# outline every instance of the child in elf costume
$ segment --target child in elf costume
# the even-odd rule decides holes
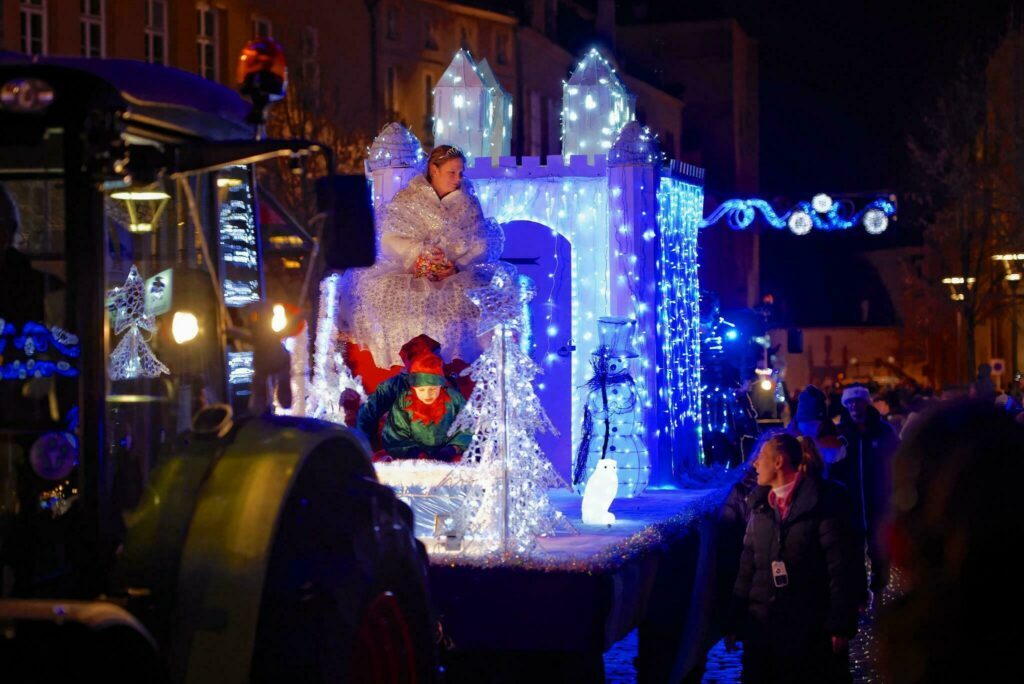
[[[461,393],[444,375],[443,361],[437,353],[438,343],[425,335],[420,335],[402,347],[401,356],[406,366],[406,370],[380,384],[359,411],[356,426],[369,437],[375,434],[381,417],[387,414],[381,434],[381,443],[385,454],[376,455],[374,460],[382,460],[385,455],[393,459],[406,459],[417,458],[457,462],[472,440],[470,432],[459,432],[449,438],[448,431],[466,401]]]

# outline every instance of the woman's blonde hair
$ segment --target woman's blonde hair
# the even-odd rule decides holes
[[[465,155],[460,148],[450,145],[438,145],[429,154],[426,167],[426,176],[430,180],[431,167],[436,166],[439,168],[445,163],[453,159],[461,159],[465,165],[466,159]]]
[[[823,477],[825,466],[824,461],[814,439],[808,436],[800,436],[797,439],[801,446],[803,454],[799,470],[809,476],[819,479]]]
[[[777,432],[770,435],[761,445],[762,449],[770,444],[781,453],[791,466],[811,477],[820,478],[824,470],[824,462],[813,438],[805,436],[796,437],[790,433],[782,432]]]

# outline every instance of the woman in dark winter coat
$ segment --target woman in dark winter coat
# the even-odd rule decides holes
[[[856,634],[859,592],[857,563],[845,494],[829,483],[799,471],[807,450],[814,447],[810,439],[779,433],[765,443],[755,464],[759,485],[750,495],[751,512],[735,587],[729,632],[744,639],[744,682],[849,682],[848,641]]]

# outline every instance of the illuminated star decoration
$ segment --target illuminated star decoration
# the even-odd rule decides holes
[[[115,288],[107,293],[108,309],[115,324],[115,334],[126,333],[110,356],[109,376],[111,380],[133,379],[142,377],[154,378],[171,371],[157,359],[142,337],[141,331],[153,332],[155,328],[155,318],[147,312],[145,306],[145,283],[137,269],[133,264],[124,286]]]
[[[467,295],[480,311],[480,322],[477,335],[483,335],[501,324],[510,329],[522,329],[523,304],[531,300],[536,294],[536,287],[520,288],[514,269],[502,265],[494,268],[489,285],[468,290]]]

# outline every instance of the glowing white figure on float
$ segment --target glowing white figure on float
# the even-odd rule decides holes
[[[618,487],[617,463],[608,457],[599,461],[593,474],[588,481],[584,493],[582,504],[582,519],[584,524],[601,525],[612,525],[615,520],[615,515],[608,510],[615,497]]]

